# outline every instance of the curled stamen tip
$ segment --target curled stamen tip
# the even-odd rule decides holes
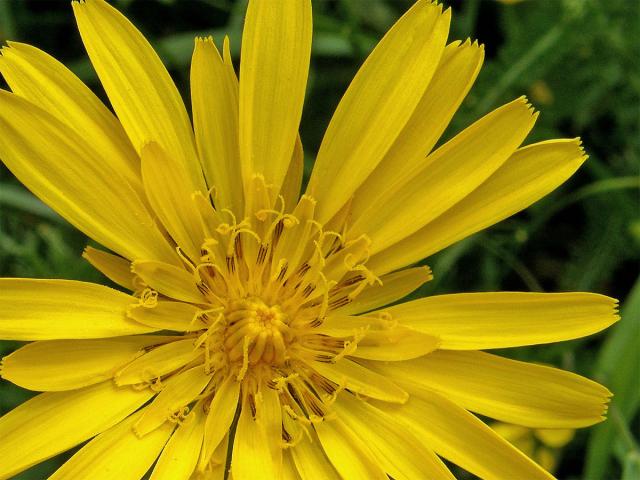
[[[393,323],[395,322],[394,318],[390,312],[386,311],[380,311],[382,312],[377,312],[377,317],[380,321],[385,322]]]
[[[158,292],[149,288],[145,288],[140,294],[139,305],[140,305],[146,308],[153,308],[157,306],[158,302]]]
[[[216,232],[222,235],[226,235],[230,233],[233,229],[233,227],[227,223],[220,223],[216,228]]]
[[[294,226],[298,225],[300,222],[296,217],[290,214],[285,214],[282,219],[283,226],[286,228],[291,228]]]

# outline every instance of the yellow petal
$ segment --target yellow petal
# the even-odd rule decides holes
[[[180,411],[191,403],[204,389],[211,379],[211,375],[207,374],[201,364],[183,372],[177,374],[169,379],[165,384],[162,390],[154,399],[152,403],[144,408],[142,416],[135,423],[133,428],[137,435],[143,437],[166,423],[173,414]]]
[[[486,292],[432,296],[394,306],[385,310],[395,320],[412,329],[439,337],[442,341],[440,348],[452,350],[475,350],[521,346],[555,342],[583,337],[600,331],[615,322],[619,317],[616,313],[617,300],[605,296],[589,293],[533,293],[511,292]]]
[[[531,440],[533,430],[527,427],[499,422],[490,425],[494,431],[524,452],[527,451],[522,446]]]
[[[526,208],[555,189],[569,178],[587,158],[580,145],[579,139],[561,139],[537,143],[519,149],[491,176],[481,185],[454,206],[413,234],[372,258],[368,265],[379,274],[407,265],[426,257],[470,235],[494,224]]]
[[[352,337],[357,338],[357,348],[347,355],[356,358],[384,361],[398,361],[416,358],[436,350],[440,346],[440,341],[437,337],[408,328],[402,325],[394,324],[387,320],[374,317],[356,316],[329,315],[315,331],[318,333],[330,335],[336,337]]]
[[[299,480],[300,478],[299,476],[291,455],[289,451],[285,451],[283,454],[283,461],[282,480]]]
[[[387,327],[389,330],[394,326],[388,326],[388,322],[376,317],[360,316],[351,316],[336,314],[331,314],[322,320],[322,324],[316,328],[313,332],[338,337],[345,337],[354,336],[358,333],[362,333],[369,328],[377,330]]]
[[[203,476],[208,480],[233,480],[233,476],[230,471],[227,465],[227,461],[230,444],[229,435],[228,433],[219,444],[213,455],[209,466]],[[196,474],[195,478],[199,478],[202,474],[199,470]]]
[[[572,440],[575,435],[575,431],[572,429],[538,429],[534,431],[535,437],[548,446],[554,448],[562,448]]]
[[[162,223],[181,249],[194,261],[198,261],[200,257],[200,248],[204,240],[204,234],[199,217],[192,198],[193,190],[186,171],[155,142],[150,142],[143,147],[141,153],[141,164],[142,176],[147,197],[154,211]]]
[[[429,353],[440,347],[440,339],[432,335],[415,331],[399,325],[391,329],[369,330],[365,335],[363,339],[359,341],[356,350],[349,355],[352,357],[372,360],[385,361],[402,361],[420,357]]]
[[[363,64],[341,101],[330,123],[320,148],[308,188],[307,193],[318,200],[318,221],[325,223],[345,204],[359,186],[376,167],[399,135],[417,106],[437,66],[444,49],[449,27],[450,11],[442,12],[442,7],[433,3],[420,0],[392,27]]]
[[[283,468],[282,449],[282,428],[283,422],[282,415],[282,408],[280,402],[280,396],[279,392],[263,384],[256,399],[258,410],[258,415],[264,426],[265,436],[277,479],[282,475]]]
[[[167,153],[187,171],[191,184],[191,191],[206,191],[201,169],[197,157],[192,128],[184,104],[176,87],[158,56],[142,34],[119,12],[103,0],[92,0],[84,2],[72,2],[73,9],[84,46],[114,109],[136,150],[140,152],[143,146],[151,140],[159,143]]]
[[[318,224],[314,220],[314,211],[316,203],[313,199],[305,195],[303,195],[293,211],[293,216],[298,219],[298,222],[285,222],[283,231],[274,250],[273,257],[272,278],[276,278],[280,272],[279,270],[284,263],[287,267],[287,274],[292,275],[308,257],[309,253],[309,245],[313,245],[313,239],[318,231]]]
[[[387,185],[395,183],[402,175],[402,170],[413,170],[420,165],[440,137],[476,79],[484,57],[483,47],[468,40],[463,44],[458,41],[446,46],[433,77],[411,117],[384,158],[355,194],[351,210],[352,218],[358,218],[367,206],[371,197],[384,190]]]
[[[206,420],[204,434],[203,447],[198,466],[199,471],[205,471],[216,449],[228,434],[232,424],[238,405],[240,390],[240,383],[235,380],[232,376],[228,376],[223,383],[219,386],[209,407],[209,413]]]
[[[350,303],[345,306],[335,310],[336,314],[347,315],[366,312],[395,302],[403,298],[433,278],[431,271],[427,266],[409,268],[380,277],[382,285],[376,284],[369,286]]]
[[[349,359],[343,358],[334,363],[330,364],[314,361],[311,365],[317,372],[328,379],[357,393],[388,402],[401,403],[405,402],[408,398],[408,394],[389,379]]]
[[[202,445],[204,429],[204,422],[206,415],[203,411],[201,405],[197,405],[185,420],[178,426],[165,446],[154,468],[151,476],[151,480],[160,480],[164,479],[179,480],[189,480],[195,469],[201,449]]]
[[[446,351],[442,350],[417,359],[398,364],[392,363],[386,364],[378,363],[369,367],[381,373],[409,381],[441,393],[464,408],[505,422],[537,428],[575,428],[588,426],[602,421],[611,393],[604,387],[590,380],[575,374],[550,367],[512,360],[482,352],[470,351]]]
[[[357,434],[364,442],[387,473],[396,480],[404,479],[408,480],[417,479],[448,479],[455,480],[452,474],[437,456],[401,424],[381,410],[349,394],[342,394],[334,405],[335,412],[348,428]]]
[[[329,480],[338,480],[340,476],[328,459],[323,450],[319,439],[313,429],[308,436],[304,435],[300,441],[292,448],[288,449],[291,453],[295,465],[299,476],[303,480],[314,480],[318,478]]]
[[[29,45],[15,42],[8,42],[9,48],[3,48],[0,60],[0,71],[13,92],[52,114],[87,140],[98,152],[102,152],[106,161],[110,162],[114,170],[120,172],[138,194],[142,193],[138,157],[121,125],[116,118],[88,87],[61,63],[41,50]]]
[[[111,280],[121,286],[132,291],[136,289],[134,283],[135,276],[131,271],[131,262],[119,256],[88,246],[87,246],[82,255],[89,263]]]
[[[135,305],[129,308],[127,312],[128,316],[138,322],[150,327],[160,330],[170,330],[183,332],[200,330],[207,327],[202,318],[204,312],[193,305],[181,302],[161,301],[151,308],[145,305]]]
[[[120,386],[150,382],[162,376],[172,372],[182,367],[195,359],[202,354],[200,350],[195,348],[193,337],[184,340],[180,340],[162,345],[141,356],[134,360],[128,365],[116,373],[115,379],[116,384]]]
[[[115,252],[130,259],[141,258],[163,259],[172,263],[176,257],[158,229],[140,198],[133,188],[105,157],[102,153],[76,132],[49,113],[13,94],[0,90],[0,128],[3,133],[0,137],[0,157],[15,176],[35,194],[81,231]]]
[[[290,212],[294,209],[298,202],[300,195],[304,170],[304,155],[303,146],[299,135],[298,135],[294,149],[292,158],[281,189],[280,194],[284,200],[285,211]]]
[[[248,480],[258,478],[279,478],[278,466],[274,460],[269,442],[281,442],[281,436],[275,439],[270,436],[267,426],[270,419],[264,417],[268,410],[259,407],[257,399],[255,403],[256,413],[254,417],[250,403],[252,396],[245,393],[234,439],[231,468],[233,478],[237,480]]]
[[[558,460],[558,453],[545,447],[539,447],[536,453],[535,457],[535,461],[538,462],[541,467],[550,472],[554,472],[557,466]]]
[[[503,479],[554,480],[551,476],[473,415],[437,393],[412,387],[410,398],[406,404],[397,406],[378,402],[372,402],[378,407],[396,419],[439,455],[456,464],[473,474],[485,479]]]
[[[129,305],[138,302],[136,298],[101,285],[67,280],[21,279],[0,278],[0,337],[4,339],[24,340],[81,339],[124,336],[151,332],[155,330],[128,319],[125,314]]]
[[[238,83],[232,64],[222,59],[211,37],[206,38],[196,38],[191,67],[190,79],[194,129],[197,147],[204,172],[208,185],[215,188],[215,201],[217,209],[228,208],[238,215],[243,214],[243,187],[239,159],[238,126]],[[228,40],[225,38],[225,48],[228,48]]]
[[[388,480],[388,477],[371,450],[361,439],[357,432],[352,431],[339,417],[313,425],[324,451],[337,471],[343,479],[364,480]]]
[[[142,438],[138,437],[133,431],[132,424],[140,417],[139,413],[128,418],[95,438],[77,452],[60,468],[48,479],[57,480],[70,480],[82,478],[89,478],[99,480],[117,479],[122,480],[138,480],[142,478],[157,458],[172,432],[174,424],[167,424]]]
[[[132,270],[136,275],[140,276],[143,281],[153,289],[166,296],[186,302],[197,303],[206,303],[204,298],[196,286],[196,277],[182,268],[156,261],[135,261],[132,265]]]
[[[271,195],[273,200],[279,192],[292,157],[302,111],[310,58],[312,29],[311,0],[281,0],[276,2],[254,1],[249,2],[244,25],[241,53],[239,103],[239,126],[240,154],[246,194],[252,174],[262,174],[268,184],[274,186]]]
[[[323,267],[322,274],[330,281],[332,280],[338,283],[350,273],[353,271],[352,266],[367,258],[369,249],[371,244],[370,240],[366,235],[362,235],[342,248],[334,254],[329,256]]]
[[[96,385],[69,392],[47,392],[30,399],[0,418],[0,459],[0,478],[6,479],[35,464],[71,448],[118,423],[146,402],[154,393],[148,389],[138,391],[128,388],[121,389],[114,386],[112,382],[108,381]]]
[[[468,195],[498,169],[520,145],[534,125],[537,115],[522,97],[492,112],[473,124],[434,152],[415,168],[402,171],[402,177],[397,179],[395,183],[387,185],[384,191],[369,197],[368,207],[355,221],[349,233],[350,238],[356,238],[365,232],[373,241],[371,253],[376,253],[417,231]]]
[[[3,358],[1,368],[2,377],[24,388],[40,391],[56,391],[77,389],[112,378],[116,370],[143,353],[143,349],[162,343],[171,337],[141,335],[108,339],[88,340],[57,340],[33,342],[26,345]]]

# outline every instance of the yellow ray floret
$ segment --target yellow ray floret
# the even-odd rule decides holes
[[[368,57],[342,99],[322,141],[315,168],[303,193],[305,154],[299,134],[311,49],[311,0],[249,1],[237,78],[227,37],[220,53],[212,38],[196,38],[191,67],[192,123],[176,86],[148,41],[124,16],[103,0],[72,2],[81,36],[116,116],[66,68],[40,50],[14,42],[2,50],[0,70],[13,92],[0,91],[0,157],[17,178],[58,213],[109,251],[88,246],[82,256],[124,291],[95,284],[65,280],[0,279],[0,338],[30,342],[1,360],[0,375],[15,384],[41,393],[0,418],[0,479],[9,478],[47,458],[85,443],[51,478],[254,479],[452,479],[443,458],[482,478],[553,478],[474,414],[537,429],[575,429],[602,421],[611,394],[605,387],[568,371],[503,358],[480,350],[550,343],[595,334],[617,321],[616,301],[600,294],[503,292],[453,294],[416,298],[433,276],[429,267],[410,265],[529,206],[569,178],[586,158],[579,139],[560,139],[522,146],[538,115],[523,96],[491,112],[433,150],[478,74],[485,52],[477,42],[447,42],[451,12],[432,2],[420,0],[394,25]]]

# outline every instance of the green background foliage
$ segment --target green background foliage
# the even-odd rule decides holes
[[[527,210],[426,260],[436,276],[419,294],[465,291],[519,290],[544,291],[595,291],[620,298],[623,320],[604,333],[576,341],[500,352],[511,357],[552,364],[599,380],[615,392],[607,423],[578,432],[574,440],[560,453],[559,479],[640,479],[640,451],[638,445],[640,390],[640,285],[638,268],[640,237],[638,207],[640,131],[639,126],[640,72],[638,50],[640,46],[640,3],[633,0],[531,0],[527,1],[455,0],[444,2],[454,8],[451,39],[477,38],[485,44],[487,56],[482,73],[443,140],[497,106],[524,93],[542,113],[529,142],[556,137],[581,137],[590,159],[569,182]],[[410,5],[412,0],[314,0],[314,39],[312,64],[301,132],[305,149],[307,175],[331,114],[357,68],[384,32]],[[106,282],[79,256],[88,240],[22,187],[4,167],[0,166],[0,272],[1,276],[65,278]],[[160,53],[187,100],[188,69],[195,35],[212,34],[218,43],[228,33],[237,62],[245,1],[225,0],[118,0],[114,2],[147,36]],[[68,1],[0,0],[0,38],[31,43],[63,60],[104,99],[104,94],[83,51]],[[33,394],[0,382],[0,413],[6,412]],[[25,479],[43,478],[64,460],[62,455],[17,477]],[[0,354],[7,354],[19,345],[15,342],[0,342]]]

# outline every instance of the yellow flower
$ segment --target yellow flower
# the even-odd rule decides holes
[[[64,66],[35,47],[11,42],[2,52],[0,70],[13,92],[0,91],[0,158],[27,187],[74,225],[114,253],[87,247],[84,258],[131,294],[94,284],[62,280],[0,279],[0,338],[31,342],[2,360],[3,378],[42,393],[0,418],[0,479],[9,477],[45,459],[89,440],[51,478],[140,478],[152,467],[152,479],[224,478],[229,457],[232,478],[381,479],[453,478],[440,456],[483,478],[551,478],[547,473],[487,426],[473,413],[533,428],[579,428],[602,421],[610,393],[604,387],[567,371],[505,359],[479,350],[547,343],[585,336],[606,328],[617,319],[614,299],[591,293],[484,293],[435,296],[390,306],[432,278],[428,267],[405,267],[523,209],[564,182],[586,159],[578,139],[553,140],[520,147],[538,116],[523,97],[491,112],[436,150],[434,146],[475,79],[483,59],[483,47],[469,41],[446,44],[451,14],[438,5],[420,0],[389,31],[362,66],[330,121],[305,193],[300,196],[304,155],[298,134],[310,56],[312,27],[310,0],[251,0],[245,22],[238,83],[226,38],[221,56],[210,38],[196,40],[191,73],[192,124],[174,83],[147,41],[120,13],[102,0],[72,3],[82,39],[118,119]]]
[[[499,422],[492,425],[492,428],[501,436],[510,442],[544,468],[550,472],[554,472],[558,462],[559,450],[570,442],[575,435],[575,431],[571,429],[533,429],[516,425]]]

